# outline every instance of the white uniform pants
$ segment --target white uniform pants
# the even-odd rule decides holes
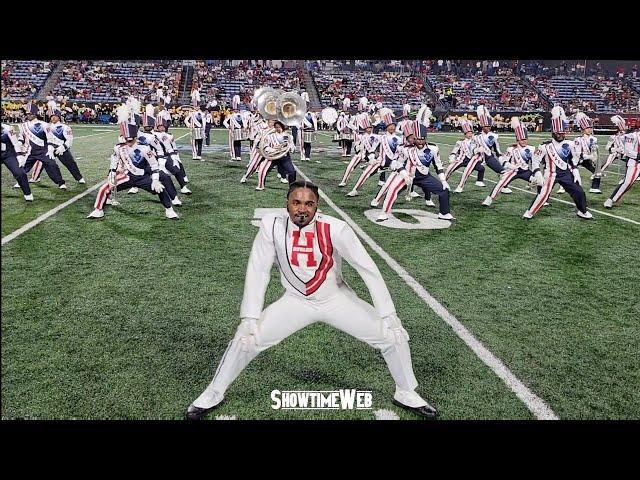
[[[253,358],[266,349],[277,344],[297,331],[317,321],[326,323],[357,338],[380,350],[395,381],[397,390],[413,392],[418,384],[413,372],[407,333],[402,327],[393,329],[380,318],[373,307],[359,298],[348,287],[343,286],[336,294],[329,298],[321,300],[306,300],[286,292],[280,299],[266,308],[257,323],[257,329],[253,332],[247,332],[240,326],[225,352],[212,381],[202,394],[194,401],[194,405],[201,408],[209,408],[221,401],[228,387]]]

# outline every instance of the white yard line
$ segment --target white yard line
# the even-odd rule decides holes
[[[2,238],[1,242],[2,246],[34,227],[41,223],[48,218],[54,215],[59,211],[80,199],[97,189],[106,182],[102,181],[78,195],[61,204],[49,211],[41,215],[34,220],[21,227],[15,231]]]
[[[501,360],[494,355],[463,325],[401,266],[371,238],[342,210],[321,190],[318,191],[320,195],[328,205],[336,211],[354,230],[416,293],[438,316],[453,329],[457,336],[469,346],[472,350],[515,394],[527,407],[537,419],[555,420],[559,418],[548,405],[517,378],[504,364]],[[311,180],[297,167],[295,168],[307,181]]]

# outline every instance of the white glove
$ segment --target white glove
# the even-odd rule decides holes
[[[445,180],[441,182],[444,190],[449,190],[450,192],[450,186],[446,180]]]
[[[505,162],[503,166],[503,168],[507,169],[508,170],[517,170],[518,168],[518,166],[513,164],[514,163],[509,162]]]
[[[452,154],[450,154],[449,157],[449,163],[454,163],[456,159],[456,155]]]
[[[108,183],[112,188],[116,186],[116,172],[114,171],[110,171],[107,179]]]
[[[390,315],[382,318],[383,323],[391,329],[394,333],[396,337],[397,341],[399,341],[403,339],[407,341],[409,340],[409,335],[403,327],[396,313]]]
[[[407,185],[411,184],[412,178],[409,174],[406,169],[401,169],[403,170],[398,171],[398,173],[404,180]]]
[[[531,178],[531,183],[540,187],[544,187],[544,179],[542,174],[541,171],[537,171]]]
[[[65,149],[63,145],[59,145],[55,150],[55,154],[58,155],[62,155],[64,153]]]
[[[51,145],[48,146],[47,157],[53,160],[55,159],[54,147]]]
[[[595,159],[595,155],[591,154],[583,154],[583,159],[586,160],[593,160]]]
[[[582,185],[582,182],[580,173],[577,167],[572,171],[573,175],[575,184],[576,182],[578,185]]]
[[[165,187],[164,186],[159,180],[159,174],[155,173],[157,174],[152,174],[152,178],[151,189],[157,193],[161,193],[163,192]]]
[[[17,155],[18,164],[20,168],[23,168],[25,166],[27,158],[27,155]]]
[[[474,154],[483,154],[485,153],[485,149],[483,147],[479,146],[474,149]]]
[[[171,158],[173,162],[173,166],[175,167],[179,167],[180,162],[179,158],[177,154],[171,154],[170,157]]]
[[[396,160],[393,160],[390,165],[390,169],[395,170],[397,170],[402,167],[402,163]]]
[[[241,323],[238,328],[238,332],[241,337],[242,350],[248,353],[249,349],[249,341],[248,337],[252,336],[256,338],[258,334],[258,330],[257,319],[253,318],[248,318],[246,317],[241,319]]]
[[[369,153],[367,156],[369,163],[373,163],[375,162],[377,158],[375,154],[376,153]]]

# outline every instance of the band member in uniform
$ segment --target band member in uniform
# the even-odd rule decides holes
[[[373,127],[370,120],[366,114],[366,118],[362,119],[361,124],[365,126],[365,133],[360,136],[360,140],[355,147],[356,153],[351,160],[347,167],[340,183],[338,187],[343,187],[347,185],[348,180],[356,167],[362,161],[372,163],[376,161],[380,153],[380,148],[381,142],[380,135],[373,134]]]
[[[243,138],[244,131],[247,127],[245,119],[236,108],[234,109],[232,114],[225,119],[223,123],[224,127],[228,129],[230,154],[231,160],[241,160],[241,142]]]
[[[185,123],[190,130],[191,136],[192,159],[204,161],[202,157],[202,148],[204,135],[205,123],[204,111],[205,107],[203,106],[196,110],[192,110],[185,119]]]
[[[592,219],[592,215],[587,209],[586,195],[581,185],[582,181],[578,167],[578,159],[573,141],[565,139],[565,132],[568,125],[563,107],[555,106],[552,110],[552,140],[545,142],[538,146],[534,153],[531,166],[533,175],[533,183],[538,186],[538,194],[527,211],[523,214],[523,218],[530,219],[539,211],[548,199],[554,184],[559,183],[570,195],[576,204],[578,216],[585,219]],[[545,172],[543,177],[540,164],[543,160],[546,165]]]
[[[528,145],[528,132],[526,128],[520,121],[518,117],[514,116],[511,120],[511,125],[515,132],[517,143],[508,147],[504,156],[499,159],[506,170],[496,185],[491,193],[481,204],[489,207],[494,200],[498,197],[499,193],[515,179],[521,179],[529,182],[532,176],[532,172],[530,168],[535,148],[532,146]]]
[[[57,159],[67,168],[77,182],[84,185],[86,182],[81,173],[79,167],[70,150],[73,143],[73,133],[70,126],[61,122],[62,115],[60,111],[56,106],[50,115],[50,129],[47,133],[47,142],[55,147],[54,154]],[[34,164],[30,182],[38,182],[42,169],[42,162],[38,161]]]
[[[141,188],[153,194],[157,194],[165,209],[165,216],[170,219],[178,219],[179,217],[173,209],[171,199],[166,190],[165,181],[170,178],[159,170],[158,162],[152,148],[147,145],[138,144],[137,125],[128,123],[129,114],[124,106],[119,109],[118,118],[124,143],[117,144],[111,157],[109,174],[106,183],[99,189],[94,206],[94,210],[86,218],[104,218],[104,206],[114,188],[118,191],[134,186]]]
[[[620,115],[615,115],[611,117],[612,123],[618,128],[618,132],[610,137],[606,147],[605,147],[608,153],[607,159],[601,170],[602,174],[616,159],[623,161],[623,155],[624,147],[622,140],[627,130],[627,126],[625,121]]]
[[[17,184],[22,191],[26,201],[34,201],[31,191],[26,173],[22,167],[26,161],[26,156],[23,152],[23,145],[19,141],[11,125],[2,123],[1,142],[1,155],[2,163],[6,165],[18,183]],[[3,109],[2,114],[4,120],[5,113]]]
[[[213,119],[208,107],[204,107],[206,108],[204,115],[205,123],[205,145],[208,146],[210,145],[210,133],[213,123]]]
[[[579,161],[579,165],[581,165],[591,172],[591,182],[590,193],[602,193],[600,189],[600,183],[602,174],[600,169],[599,160],[598,142],[597,138],[593,133],[593,120],[582,112],[577,112],[575,119],[584,134],[576,138],[574,142]]]
[[[502,156],[497,133],[491,131],[493,120],[488,110],[484,105],[477,106],[477,111],[479,123],[482,130],[480,134],[477,135],[477,143],[485,145],[487,150],[484,155],[484,163],[495,172],[501,175],[504,171],[504,167],[497,159]],[[512,193],[510,189],[502,190],[502,193]]]
[[[448,180],[452,173],[461,167],[465,167],[462,178],[454,192],[461,193],[468,178],[473,170],[478,171],[476,186],[482,187],[486,186],[483,181],[485,169],[483,162],[484,156],[491,153],[487,146],[478,136],[474,136],[472,124],[467,120],[460,120],[460,124],[464,135],[464,139],[457,141],[449,157],[449,164],[446,170],[445,179]]]
[[[268,135],[275,132],[274,127],[275,120],[265,120],[258,114],[256,114],[253,119],[255,135],[250,153],[250,162],[245,173],[240,181],[242,183],[246,183],[252,174],[257,171],[260,164],[265,160],[258,148],[261,140],[263,136]]]
[[[408,334],[398,318],[393,301],[378,269],[351,228],[341,220],[318,213],[318,188],[312,184],[302,181],[291,184],[287,196],[287,213],[275,213],[263,217],[259,231],[253,244],[245,278],[244,296],[240,310],[241,323],[223,355],[212,381],[187,409],[185,419],[198,420],[221,404],[228,388],[245,367],[261,352],[277,344],[297,331],[317,321],[329,324],[380,350],[395,383],[394,403],[427,419],[436,419],[437,411],[416,392],[418,383],[413,372]],[[364,278],[375,308],[357,297],[342,279],[341,267],[344,259]],[[281,281],[286,293],[278,300],[263,310],[263,304],[273,265],[277,260],[281,270]]]
[[[264,140],[266,146],[264,149],[267,155],[276,153],[285,148],[288,149],[287,153],[279,159],[271,160],[267,158],[260,163],[258,174],[259,176],[259,183],[255,190],[260,191],[265,190],[265,182],[267,173],[276,165],[279,175],[291,184],[296,181],[296,171],[291,160],[290,154],[295,150],[295,146],[290,135],[285,134],[286,126],[277,119],[274,123],[274,132],[266,134]]]
[[[604,202],[604,207],[608,208],[612,208],[614,204],[618,205],[621,201],[623,195],[630,190],[634,183],[636,183],[640,177],[640,131],[637,123],[634,131],[624,135],[621,141],[623,148],[623,159],[627,159],[627,166],[624,179],[615,189],[609,198]]]
[[[376,221],[384,221],[388,219],[393,205],[401,191],[411,184],[418,186],[427,194],[428,192],[436,194],[439,198],[439,211],[438,218],[449,220],[455,219],[450,213],[449,202],[450,188],[444,177],[444,169],[439,154],[439,149],[435,144],[426,142],[427,126],[416,121],[405,124],[405,133],[407,140],[416,132],[413,146],[404,149],[405,163],[395,162],[391,164],[397,173],[390,182],[383,205],[383,210]],[[430,174],[429,165],[434,165],[438,176],[438,179]]]
[[[37,119],[39,109],[34,103],[30,103],[26,106],[27,116],[27,121],[20,125],[20,134],[19,139],[26,148],[26,153],[27,157],[24,166],[24,170],[27,174],[38,160],[43,163],[46,172],[53,182],[58,185],[60,189],[67,189],[66,185],[59,168],[55,160],[55,146],[49,143],[49,137],[51,128],[50,124]]]
[[[179,157],[179,153],[176,149],[175,140],[173,135],[166,133],[164,120],[157,115],[155,119],[156,127],[154,133],[159,148],[157,157],[160,169],[165,171],[168,174],[172,174],[176,179],[181,187],[180,193],[189,195],[193,192],[187,187],[188,179],[184,166]],[[176,204],[174,199],[171,204]]]
[[[300,143],[300,149],[301,159],[304,161],[311,161],[311,144],[316,140],[315,136],[318,129],[317,122],[317,117],[315,113],[311,111],[307,111],[302,120],[301,125],[301,132],[302,140]],[[321,163],[318,159],[315,163]]]

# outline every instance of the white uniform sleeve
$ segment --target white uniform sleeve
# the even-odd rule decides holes
[[[537,171],[541,170],[541,163],[544,158],[546,154],[544,145],[539,145],[534,151],[532,158],[531,167],[532,173],[536,173]]]
[[[443,173],[445,170],[442,163],[439,152],[439,147],[435,145],[428,145],[428,146],[432,153],[434,157],[434,163],[436,170],[438,174]]]
[[[73,143],[73,134],[72,130],[69,126],[65,126],[64,129],[64,134],[66,139],[64,143],[66,150],[70,149]]]
[[[16,135],[14,130],[12,126],[9,126],[8,130],[7,131],[8,136],[17,154],[20,155],[23,149],[23,144],[21,143]]]
[[[362,278],[368,288],[376,310],[381,317],[384,317],[395,313],[395,306],[382,276],[379,270],[352,229],[352,228],[345,224],[334,240],[334,244],[339,255],[349,263],[358,273]]]
[[[240,309],[240,317],[259,319],[263,308],[265,294],[270,278],[271,269],[275,259],[275,247],[273,241],[272,232],[274,217],[270,216],[262,220],[259,231],[254,240],[247,267],[245,279],[244,294]]]
[[[223,124],[223,126],[228,129],[230,128],[229,123],[231,118],[232,117],[228,116],[224,119]]]

